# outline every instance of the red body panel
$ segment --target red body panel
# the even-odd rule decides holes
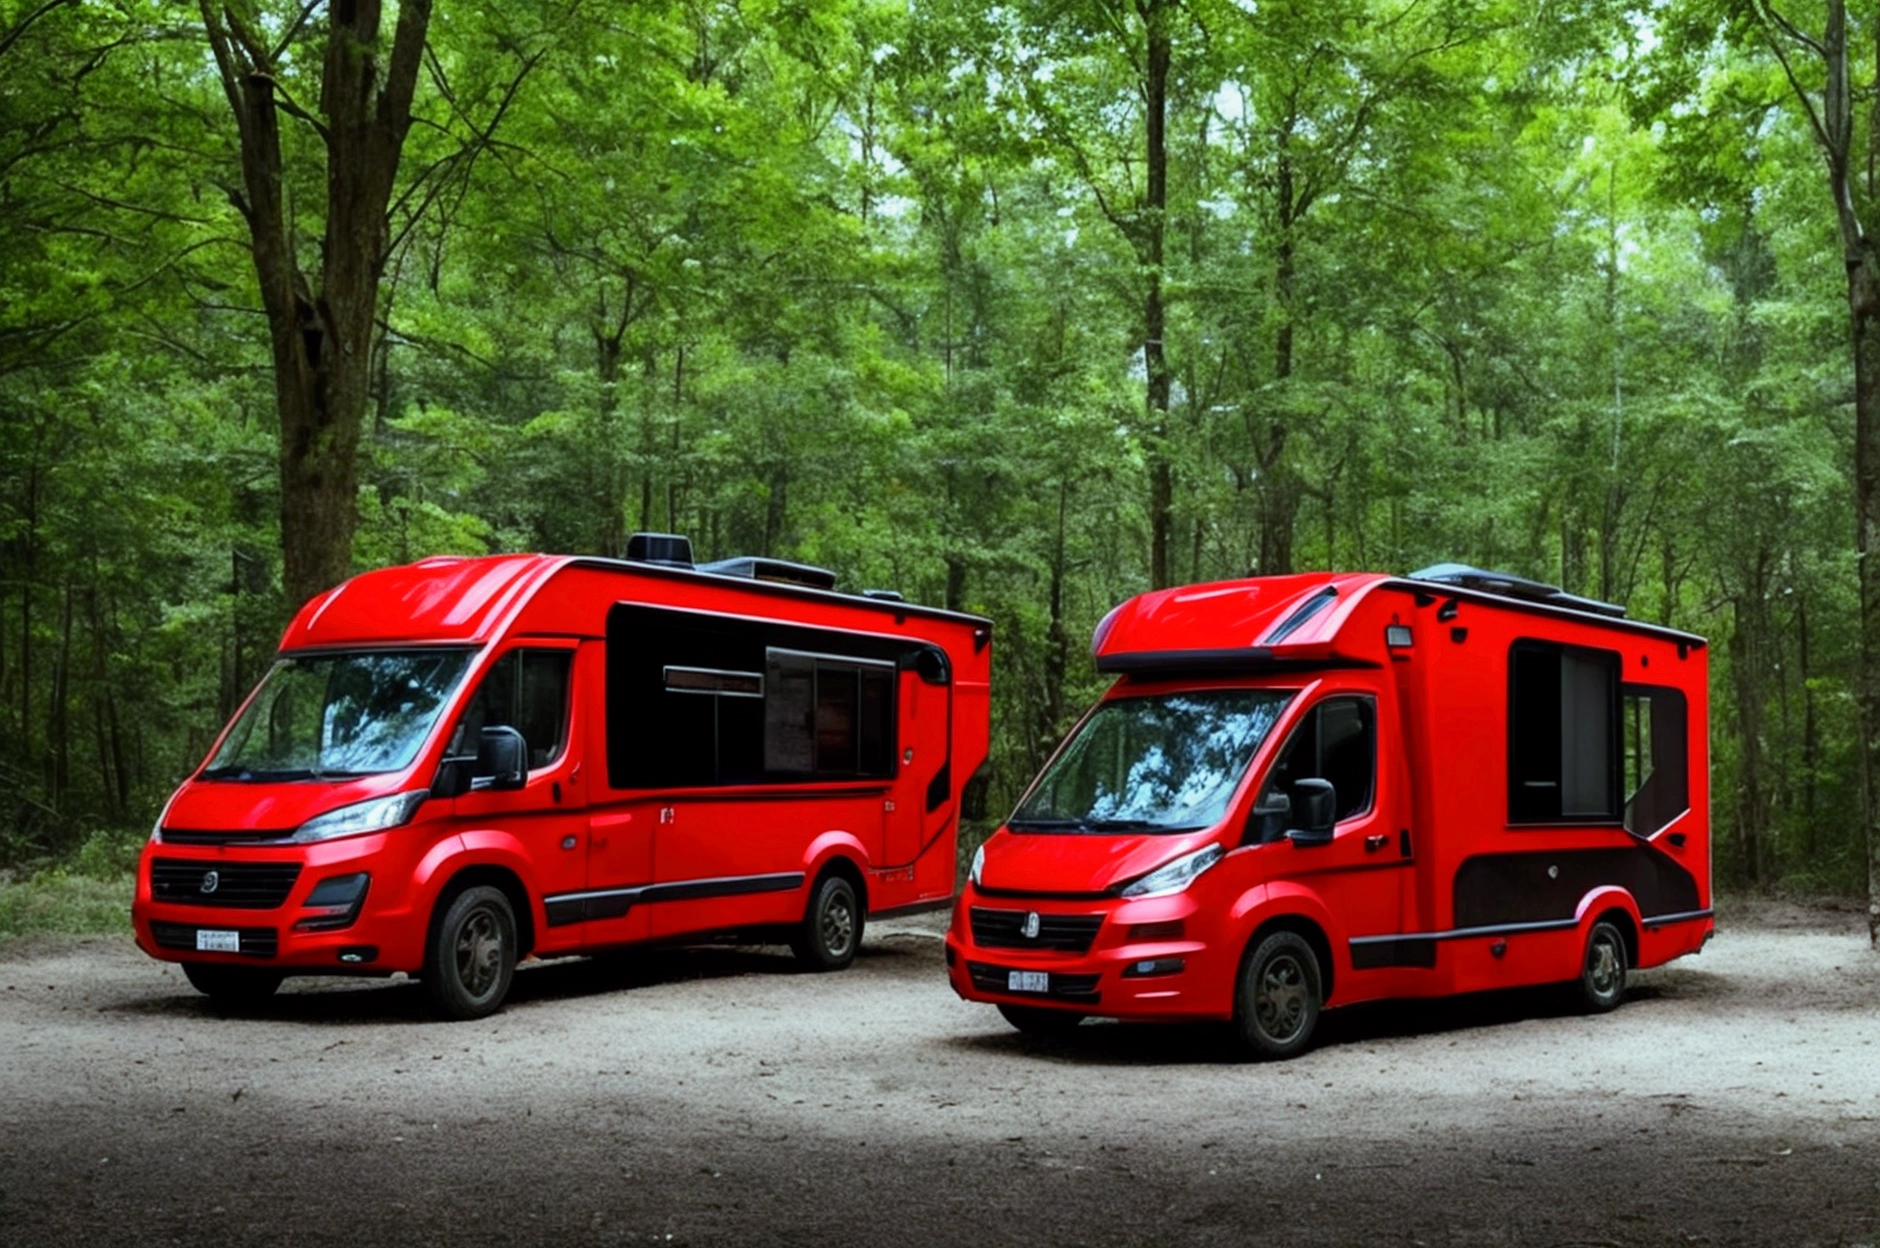
[[[1699,949],[1711,933],[1706,651],[1701,638],[1583,612],[1376,574],[1310,574],[1162,590],[1126,602],[1097,629],[1098,667],[1123,673],[1105,699],[1231,686],[1295,691],[1286,711],[1254,755],[1221,823],[1204,831],[1162,836],[999,830],[986,842],[980,878],[961,891],[947,939],[949,979],[969,999],[1138,1019],[1230,1018],[1241,965],[1255,937],[1276,924],[1305,932],[1325,963],[1327,1005],[1574,980],[1594,921],[1618,916],[1635,965],[1647,968]],[[1616,654],[1619,686],[1675,690],[1685,701],[1686,808],[1643,836],[1613,822],[1510,822],[1511,648],[1518,640]],[[1326,696],[1367,694],[1376,705],[1375,798],[1370,809],[1339,823],[1327,845],[1242,844],[1252,806],[1292,728]],[[1088,952],[1055,951],[1003,937],[985,944],[973,929],[973,909],[1101,918]],[[1134,900],[1115,895],[1130,880],[1212,843],[1227,852],[1179,894]],[[1095,976],[1093,992],[1073,999],[1001,990],[998,978],[1011,970],[1045,971],[1063,983]],[[1184,960],[1178,972],[1125,978],[1124,967],[1170,957]],[[1280,626],[1319,594],[1329,601],[1288,631]]]
[[[261,784],[191,777],[173,795],[160,826],[191,841],[153,840],[144,852],[132,914],[140,947],[163,959],[256,964],[258,954],[200,952],[159,942],[153,924],[243,931],[265,933],[276,949],[265,964],[288,973],[419,971],[437,899],[469,870],[509,890],[526,929],[525,950],[546,956],[640,941],[751,931],[798,922],[820,871],[836,866],[855,874],[870,912],[944,901],[953,894],[960,792],[987,756],[991,625],[976,617],[733,576],[570,557],[522,555],[436,560],[363,574],[308,603],[285,632],[281,653],[442,645],[475,647],[470,666],[409,768],[355,779]],[[927,647],[946,655],[945,680],[899,671],[891,778],[823,784],[789,783],[674,789],[608,787],[607,619],[616,604],[651,606],[761,629],[813,629],[823,637],[857,637],[879,647]],[[571,652],[566,745],[554,762],[529,772],[522,788],[426,799],[408,823],[385,831],[305,844],[243,844],[240,834],[288,834],[312,818],[357,802],[428,787],[443,757],[451,727],[493,664],[514,648]],[[207,872],[250,863],[300,867],[284,903],[264,910],[153,897],[152,864],[161,861]],[[308,896],[322,880],[362,872],[371,878],[358,918],[340,931],[301,931]]]

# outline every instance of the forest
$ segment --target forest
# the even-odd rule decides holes
[[[780,555],[997,621],[991,813],[1000,815],[1101,683],[1087,658],[1091,628],[1114,603],[1153,586],[1315,568],[1407,570],[1451,559],[1540,579],[1711,639],[1713,799],[1721,884],[1855,895],[1869,888],[1880,637],[1880,449],[1880,258],[1874,252],[1880,14],[1836,0],[560,0],[0,0],[0,867],[59,860],[101,829],[144,829],[267,663],[294,607],[354,571],[444,552],[619,552],[633,530],[689,533],[700,556]]]

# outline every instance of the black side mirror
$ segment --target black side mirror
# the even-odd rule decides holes
[[[475,772],[478,777],[488,776],[491,788],[497,790],[519,789],[524,785],[527,775],[527,747],[525,739],[517,729],[504,725],[492,725],[481,728]]]
[[[1285,792],[1273,791],[1267,794],[1251,809],[1242,844],[1262,844],[1278,840],[1285,833],[1291,822],[1292,807],[1290,799]]]
[[[1297,800],[1297,826],[1287,832],[1287,837],[1297,846],[1323,845],[1332,841],[1335,823],[1336,797],[1333,783],[1320,778],[1308,778],[1295,782],[1291,789]]]
[[[430,786],[430,796],[434,798],[451,799],[470,791],[475,760],[467,757],[454,757],[440,761]]]

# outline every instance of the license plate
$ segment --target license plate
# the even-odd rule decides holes
[[[240,953],[240,939],[238,931],[232,930],[197,929],[196,938],[196,950],[202,951]]]
[[[1049,992],[1049,973],[1045,972],[1013,970],[1008,972],[1008,991],[1045,993]]]

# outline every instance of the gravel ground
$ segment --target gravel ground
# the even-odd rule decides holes
[[[1319,1048],[1286,1065],[1239,1065],[1209,1029],[1090,1024],[1063,1042],[1021,1039],[988,1007],[958,1002],[944,984],[936,923],[880,925],[849,973],[798,975],[782,951],[705,949],[526,967],[503,1014],[468,1025],[430,1023],[415,985],[299,980],[257,1011],[223,1016],[123,940],[15,946],[0,952],[0,1245],[39,1245],[800,1244],[1167,1244],[1872,1245],[1880,1243],[1880,958],[1867,949],[1858,914],[1765,905],[1730,915],[1704,955],[1636,976],[1625,1007],[1599,1019],[1562,1014],[1548,993],[1492,994],[1441,1003],[1370,1007],[1326,1016]]]

